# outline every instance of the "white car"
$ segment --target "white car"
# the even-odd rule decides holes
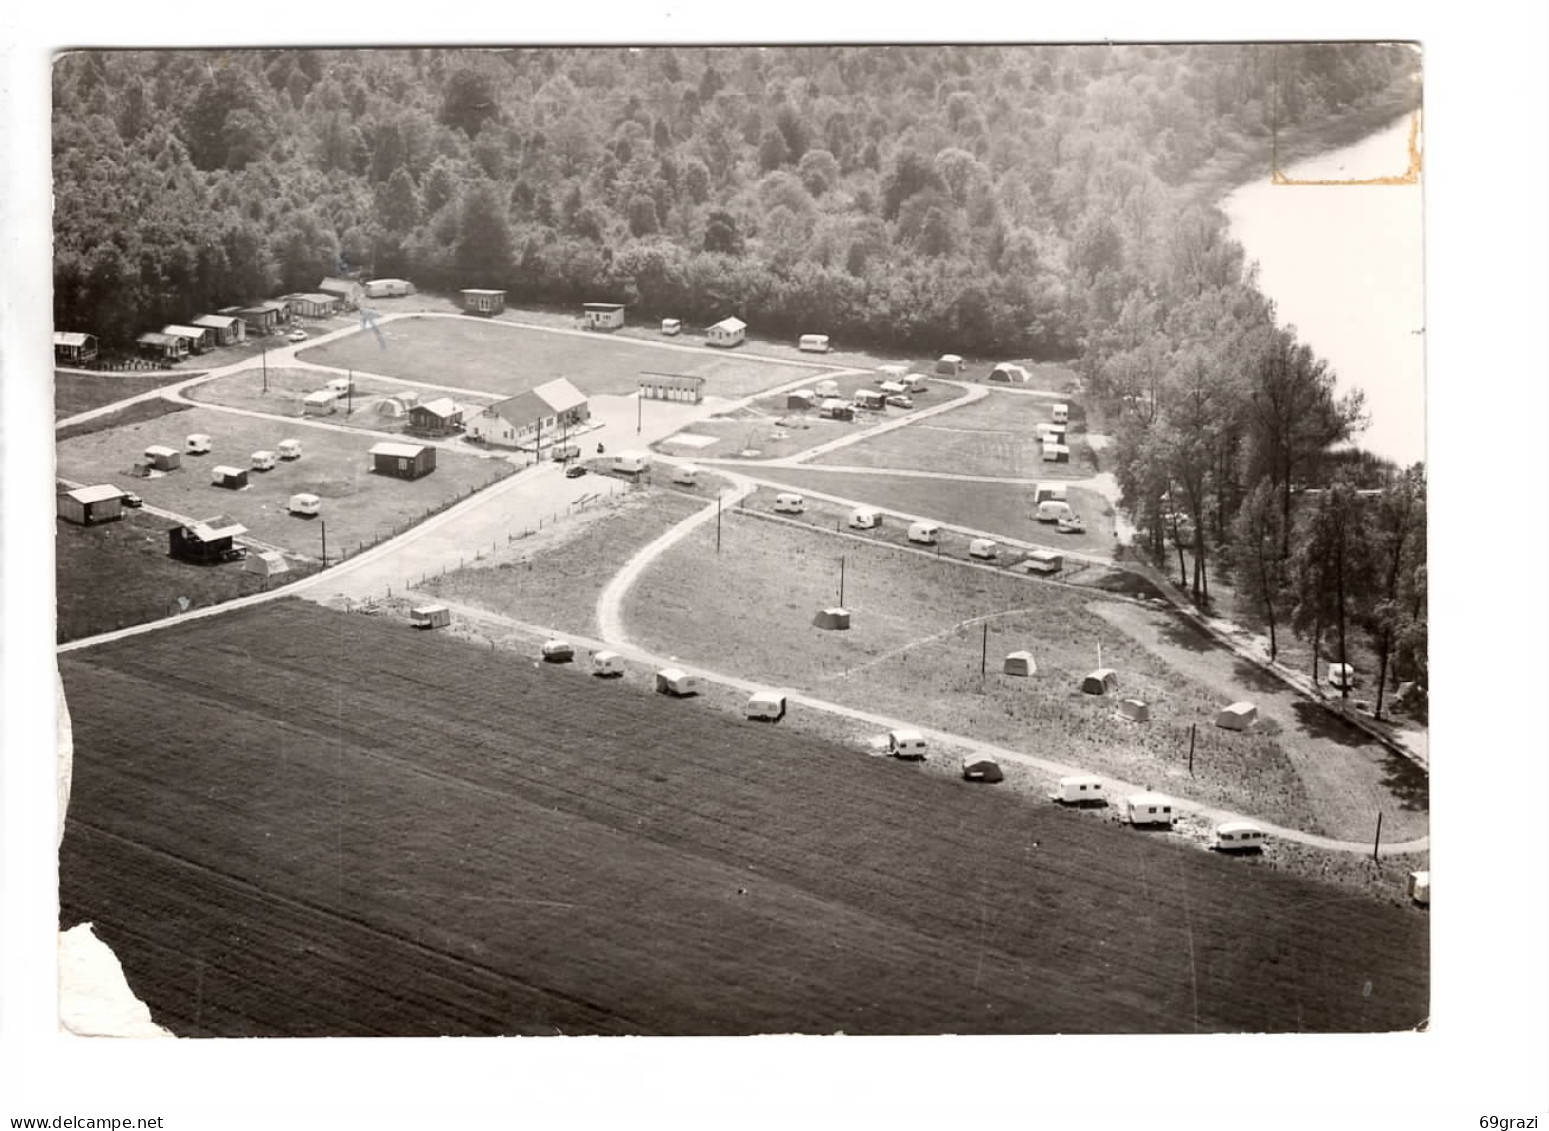
[[[1085,524],[1083,519],[1078,515],[1073,514],[1068,517],[1059,519],[1057,523],[1057,531],[1061,533],[1080,533],[1085,531]]]
[[[287,340],[291,342],[299,342],[307,340],[309,336],[305,330],[298,328],[289,332],[286,336]]]
[[[905,409],[912,409],[914,406],[912,399],[905,395],[901,394],[888,395],[885,399],[885,403],[890,406]]]

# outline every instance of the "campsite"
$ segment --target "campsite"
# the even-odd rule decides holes
[[[1409,910],[1359,899],[1326,901],[1321,887],[1047,807],[1031,815],[1019,800],[845,749],[577,673],[406,630],[403,623],[281,602],[61,657],[76,743],[72,818],[61,853],[61,927],[89,919],[123,962],[155,1017],[183,1035],[428,1035],[520,1033],[992,1032],[1367,1031],[1413,1027],[1427,1012],[1426,923]],[[306,693],[350,669],[348,709]],[[972,939],[981,976],[965,986],[959,961]],[[626,735],[638,729],[674,734],[672,744],[639,744]],[[204,757],[210,733],[227,737],[227,757]],[[919,812],[931,811],[937,836],[918,837]],[[131,732],[120,724],[129,703],[143,724]],[[727,727],[737,727],[734,761],[728,766]],[[456,699],[453,716],[422,709]],[[1186,890],[1192,916],[1174,913]]]

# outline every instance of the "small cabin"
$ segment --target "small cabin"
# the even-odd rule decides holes
[[[234,543],[235,538],[248,532],[246,527],[224,516],[216,516],[204,520],[169,528],[169,552],[173,558],[194,564],[209,565],[235,560],[243,556]]]
[[[622,677],[624,673],[624,665],[622,657],[616,652],[604,650],[593,653],[591,665],[593,675],[607,678]]]
[[[830,339],[828,335],[818,334],[804,334],[799,338],[798,349],[803,352],[810,352],[825,353],[830,352]]]
[[[278,446],[278,455],[281,460],[296,460],[302,457],[302,445],[300,441],[293,439],[283,439]]]
[[[1050,795],[1052,799],[1062,804],[1077,805],[1108,804],[1104,782],[1094,775],[1071,775],[1059,779],[1055,792]]]
[[[1221,852],[1260,852],[1265,842],[1265,833],[1261,828],[1249,822],[1233,821],[1216,825],[1212,835],[1211,847]]]
[[[1144,792],[1127,796],[1124,801],[1124,816],[1127,822],[1134,826],[1164,826],[1171,827],[1175,819],[1174,807],[1171,799],[1156,793]]]
[[[1017,650],[1007,654],[1003,663],[1003,674],[1021,677],[1030,677],[1037,674],[1037,666],[1033,654],[1027,650]]]
[[[970,557],[983,560],[995,560],[998,556],[998,544],[993,540],[986,538],[975,538],[970,541],[968,551]]]
[[[878,528],[881,524],[881,515],[877,510],[867,507],[859,507],[851,511],[848,520],[849,527],[855,529],[869,530]]]
[[[64,365],[79,365],[95,360],[98,355],[98,342],[96,336],[88,333],[54,331],[53,336],[53,344],[55,361]]]
[[[936,374],[944,376],[955,376],[961,373],[965,366],[964,360],[961,356],[953,354],[945,354],[938,359],[935,365]]]
[[[434,471],[436,467],[436,448],[432,446],[393,442],[383,442],[372,447],[369,453],[372,457],[374,473],[409,480],[417,479]]]
[[[145,459],[153,469],[166,472],[178,469],[181,463],[181,453],[171,447],[162,445],[154,445],[145,449],[144,454]]]
[[[208,314],[198,316],[190,321],[190,325],[210,330],[216,346],[226,346],[245,342],[246,324],[239,318],[228,315],[215,315]]]
[[[734,347],[742,343],[746,336],[746,324],[736,317],[730,317],[709,327],[706,332],[706,341],[708,345],[726,348]]]
[[[287,507],[289,514],[312,517],[320,514],[321,501],[318,495],[307,493],[298,493],[290,496]]]
[[[655,688],[658,693],[681,697],[697,695],[699,690],[699,678],[674,667],[660,670],[656,673]]]
[[[573,661],[574,655],[574,648],[567,640],[556,638],[545,641],[541,647],[541,659],[547,663],[569,663]]]
[[[276,465],[277,456],[273,450],[259,450],[252,453],[250,459],[250,466],[253,471],[265,471],[272,470]]]
[[[1062,403],[1058,403],[1053,406],[1052,413],[1052,419],[1055,424],[1062,425],[1068,424],[1069,418],[1069,405]]]
[[[1028,572],[1048,575],[1060,572],[1063,568],[1063,555],[1052,551],[1033,551],[1023,563],[1023,568]]]
[[[248,470],[225,465],[219,465],[212,468],[212,485],[221,488],[237,490],[248,486]]]
[[[450,626],[451,620],[451,612],[445,605],[434,604],[416,607],[411,610],[410,617],[410,622],[413,627],[421,629],[431,629]]]
[[[781,693],[770,691],[762,691],[752,695],[745,703],[744,712],[746,718],[775,722],[784,718],[787,708],[787,696]]]
[[[203,353],[214,347],[216,343],[213,332],[207,328],[172,324],[162,327],[161,333],[186,339],[191,353]]]
[[[609,331],[623,327],[625,323],[625,305],[620,303],[593,303],[583,303],[583,315],[585,327],[590,330],[601,331]]]
[[[938,544],[941,528],[939,524],[929,521],[922,520],[911,523],[908,528],[907,537],[909,542],[918,544],[933,545]]]
[[[674,318],[665,318],[661,320],[660,332],[666,336],[678,336],[682,331],[682,323],[680,319]]]
[[[849,610],[837,606],[820,610],[815,616],[813,623],[815,627],[826,630],[848,630],[851,626],[851,614]]]
[[[208,454],[212,449],[212,440],[208,434],[198,433],[188,435],[185,440],[185,452],[189,454]]]
[[[805,512],[805,504],[804,497],[799,494],[790,492],[783,492],[776,495],[773,507],[774,511],[778,513],[799,514]]]
[[[56,501],[56,512],[58,517],[79,525],[88,526],[119,520],[123,517],[123,500],[126,493],[115,486],[103,484],[74,489],[58,495]]]
[[[1117,716],[1121,719],[1133,722],[1150,722],[1150,708],[1146,702],[1136,698],[1126,698],[1120,700],[1117,705]]]
[[[190,347],[187,339],[173,335],[156,332],[147,332],[140,335],[136,340],[137,347],[141,353],[164,362],[178,362],[188,356]]]
[[[1004,781],[1004,774],[997,761],[986,756],[978,755],[965,755],[961,763],[961,772],[964,780],[973,782],[996,783]]]
[[[462,289],[459,294],[461,308],[466,313],[493,316],[503,312],[506,305],[506,291],[495,289],[470,289]]]
[[[1109,668],[1100,668],[1089,673],[1083,678],[1080,689],[1083,694],[1101,696],[1116,693],[1120,687],[1116,670]]]
[[[888,752],[894,757],[911,760],[922,760],[926,757],[927,747],[926,739],[918,730],[911,728],[899,728],[888,731]]]
[[[1220,710],[1216,715],[1215,726],[1235,731],[1246,731],[1258,721],[1256,705],[1246,702],[1236,702]]]

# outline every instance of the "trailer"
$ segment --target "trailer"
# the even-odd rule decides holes
[[[320,512],[321,501],[318,495],[308,493],[299,493],[291,495],[288,503],[288,510],[290,514],[308,517],[317,516]]]
[[[1152,792],[1145,792],[1127,796],[1124,801],[1124,816],[1126,821],[1133,826],[1162,826],[1171,827],[1175,819],[1175,815],[1172,800],[1160,794]]]
[[[1265,841],[1265,832],[1254,823],[1243,821],[1222,822],[1215,826],[1210,847],[1220,852],[1261,852]]]
[[[411,610],[410,622],[413,627],[423,629],[431,629],[449,626],[451,622],[450,610],[446,606],[437,604],[416,607]]]
[[[907,760],[922,760],[926,758],[927,744],[925,738],[918,730],[911,728],[896,728],[888,732],[888,753],[897,758]]]
[[[592,674],[599,677],[610,678],[622,677],[624,673],[624,666],[622,657],[616,652],[605,650],[593,653],[591,665]]]
[[[1104,781],[1094,775],[1083,774],[1063,777],[1059,779],[1056,790],[1050,794],[1051,799],[1064,805],[1107,805],[1107,798]]]
[[[745,718],[777,722],[785,716],[787,708],[787,696],[781,693],[770,691],[754,693],[745,703],[744,712]]]
[[[909,526],[907,534],[908,542],[927,545],[938,545],[941,528],[939,524],[930,521],[922,520],[913,523]]]
[[[693,696],[698,694],[700,681],[698,677],[674,667],[660,670],[656,673],[655,688],[658,693],[679,697]]]
[[[975,538],[969,542],[968,552],[971,557],[983,560],[995,560],[998,556],[998,544],[993,540],[985,538]]]
[[[279,444],[277,449],[278,455],[281,460],[291,461],[300,459],[302,455],[302,445],[299,440],[291,439],[283,439]]]
[[[541,647],[541,656],[544,662],[551,663],[567,663],[572,662],[574,655],[574,649],[568,641],[557,638],[546,640]]]
[[[212,449],[212,440],[208,434],[196,433],[187,435],[185,442],[185,451],[189,454],[208,454]]]
[[[252,470],[261,471],[272,470],[276,465],[276,453],[271,450],[259,450],[252,453],[250,458]]]

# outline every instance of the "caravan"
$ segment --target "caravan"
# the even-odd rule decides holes
[[[929,545],[937,545],[941,529],[938,523],[922,520],[911,524],[908,529],[908,542]]]
[[[860,507],[852,511],[849,517],[848,524],[852,529],[862,529],[867,530],[877,528],[881,522],[881,517],[879,512],[873,509],[865,507]]]
[[[776,496],[773,509],[776,513],[799,514],[805,512],[805,502],[802,495],[791,492],[782,492]]]
[[[800,351],[826,353],[830,351],[830,340],[827,335],[815,334],[805,334],[800,337],[798,347]]]
[[[926,756],[927,742],[920,732],[912,728],[898,728],[888,732],[888,750],[894,757],[910,760],[923,760]]]

